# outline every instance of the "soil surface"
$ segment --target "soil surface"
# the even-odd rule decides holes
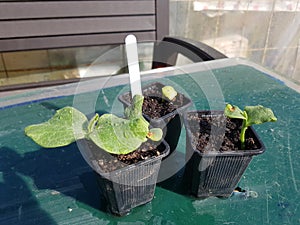
[[[162,96],[161,88],[160,88],[156,86],[149,89],[148,88],[145,92],[145,96],[143,104],[143,113],[153,119],[161,118],[162,117],[172,112],[186,104],[187,100],[186,99],[182,94],[178,93],[176,97],[170,101],[171,100],[163,99]]]
[[[160,85],[154,86],[154,85],[143,90],[144,99],[143,106],[143,114],[146,115],[152,119],[157,119],[162,117],[172,112],[188,103],[188,99],[182,94],[178,93],[176,97],[170,101],[166,99],[162,99],[162,94],[161,89],[164,85]],[[131,97],[129,94],[123,98],[123,99],[131,104],[132,100],[131,101]]]
[[[127,166],[136,163],[141,162],[153,157],[159,156],[164,153],[165,147],[163,144],[158,145],[158,143],[148,141],[144,143],[136,150],[128,154],[124,154],[118,155],[114,154],[110,154],[100,149],[94,150],[94,156],[97,160],[98,158],[98,163],[103,172],[110,172]]]
[[[213,116],[207,115],[201,115],[197,113],[190,113],[187,119],[189,124],[191,128],[193,138],[192,142],[193,148],[197,149],[202,153],[210,151],[217,151],[221,152],[241,150],[240,137],[240,133],[242,122],[242,120],[236,119],[231,119],[227,118],[223,115],[217,115]],[[245,150],[253,150],[258,149],[261,147],[254,135],[249,128],[246,130]]]

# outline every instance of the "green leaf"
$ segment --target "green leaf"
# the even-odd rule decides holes
[[[142,109],[144,97],[140,95],[135,95],[133,98],[133,100],[132,105],[128,106],[125,110],[124,115],[125,113],[126,118],[131,119],[135,118],[142,117]]]
[[[247,113],[246,115],[244,111],[243,111],[237,106],[229,104],[227,104],[224,111],[225,116],[229,117],[230,118],[234,118],[246,120],[247,118]]]
[[[53,148],[58,147],[65,146],[70,144],[78,139],[84,138],[86,133],[87,119],[85,115],[79,111],[74,108],[70,107],[66,107],[57,111],[55,115],[50,119],[46,122],[39,124],[31,125],[25,128],[25,134],[31,138],[38,144],[43,147],[48,148]]]
[[[267,122],[273,122],[277,121],[277,119],[274,115],[273,111],[269,108],[259,105],[255,106],[247,106],[246,105],[245,110],[248,116],[248,118],[246,122],[246,126],[250,126],[254,124],[259,124]]]
[[[147,137],[150,139],[154,141],[158,141],[162,139],[163,133],[162,129],[158,128],[152,128],[148,133]]]
[[[141,144],[147,140],[146,135],[148,131],[148,125],[146,124],[144,135],[140,129],[139,131],[139,135],[137,135],[136,131],[136,126],[131,124],[134,123],[129,120],[121,118],[111,114],[103,114],[99,119],[96,126],[92,132],[88,136],[94,143],[102,149],[110,153],[117,154],[127,154],[137,149]],[[140,120],[137,121],[140,122]]]
[[[133,99],[133,104],[125,109],[125,113],[126,119],[120,118],[112,114],[105,114],[100,117],[96,123],[93,119],[90,123],[91,125],[89,130],[92,131],[88,134],[88,138],[92,140],[97,146],[106,151],[113,154],[127,154],[136,150],[143,142],[147,141],[147,136],[149,132],[149,123],[145,119],[142,114],[142,106],[144,97],[140,95],[135,95]],[[155,139],[159,138],[158,130],[156,133]],[[161,139],[162,133],[160,137]]]
[[[147,136],[149,132],[149,124],[142,115],[143,96],[138,95],[134,97],[132,106],[128,107],[125,113],[128,115],[128,119],[120,118],[112,114],[105,114],[100,117],[97,113],[89,122],[84,114],[72,107],[66,107],[57,111],[55,115],[45,123],[37,124],[26,127],[25,130],[26,135],[30,137],[38,144],[46,148],[53,148],[68,145],[79,139],[86,138],[90,139],[102,149],[110,153],[117,154],[127,154],[137,149],[143,142],[147,141]],[[157,139],[159,136],[159,132],[157,131],[154,138]]]
[[[162,88],[162,92],[163,96],[164,97],[170,100],[170,101],[174,99],[177,95],[177,93],[175,89],[171,86],[165,86]]]

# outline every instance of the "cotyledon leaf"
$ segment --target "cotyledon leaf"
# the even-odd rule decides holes
[[[230,117],[228,118],[233,118],[246,120],[247,118],[247,117],[244,112],[245,111],[243,111],[237,106],[229,104],[227,104],[224,111],[225,116]]]
[[[171,86],[165,86],[162,88],[162,92],[163,96],[164,97],[170,100],[171,102],[177,95],[177,93],[175,89]]]
[[[150,139],[154,141],[158,141],[161,140],[163,135],[163,131],[159,128],[153,128],[149,130],[147,137]]]
[[[64,107],[56,112],[54,116],[46,122],[39,124],[31,125],[25,128],[25,134],[34,140],[36,143],[45,148],[52,148],[64,146],[68,145],[77,140],[85,137],[86,133],[87,125],[88,121],[85,115],[76,109],[72,107]]]

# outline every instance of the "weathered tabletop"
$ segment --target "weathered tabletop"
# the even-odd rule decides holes
[[[257,192],[258,198],[253,198],[240,194],[234,195],[228,199],[210,198],[202,200],[190,196],[185,193],[183,176],[185,144],[185,130],[182,131],[177,151],[171,157],[173,167],[168,167],[170,179],[160,178],[152,202],[134,209],[126,217],[116,217],[106,213],[106,207],[92,170],[84,160],[76,145],[53,149],[42,149],[24,135],[24,128],[29,124],[42,122],[52,116],[56,109],[69,105],[80,108],[87,114],[109,112],[121,114],[123,109],[116,96],[128,90],[128,76],[124,75],[67,85],[20,92],[0,93],[0,221],[2,225],[17,224],[123,224],[137,225],[144,224],[242,224],[288,224],[300,224],[300,172],[300,153],[299,148],[300,128],[300,94],[281,81],[274,78],[275,74],[247,61],[236,59],[225,59],[195,64],[163,72],[159,70],[143,75],[145,82],[151,82],[151,79],[175,86],[182,92],[191,97],[194,103],[190,109],[223,109],[225,102],[230,102],[240,106],[260,104],[272,108],[279,121],[275,123],[268,123],[254,127],[266,146],[266,152],[254,158],[238,185],[243,189]]]

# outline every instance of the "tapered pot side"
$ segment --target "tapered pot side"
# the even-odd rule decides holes
[[[249,144],[245,150],[235,147],[230,150],[226,143],[227,139],[231,139],[232,127],[229,127],[227,120],[230,120],[230,125],[233,120],[238,124],[241,122],[234,119],[228,119],[223,115],[223,111],[193,111],[191,112],[187,112],[184,116],[184,123],[186,127],[186,175],[190,177],[190,183],[189,188],[191,193],[197,197],[201,197],[205,198],[210,196],[227,197],[231,195],[251,161],[253,156],[261,154],[266,150],[264,145],[252,127],[249,127],[246,132],[246,137],[249,142],[254,142]],[[205,139],[207,142],[204,146],[199,139]],[[239,124],[235,129],[237,129],[233,132],[239,132]],[[204,127],[208,127],[209,132]],[[222,150],[225,145],[226,150]],[[209,124],[212,119],[212,125]]]
[[[172,108],[160,112],[160,108],[159,110],[158,107],[148,108],[147,99],[150,101],[157,102],[161,105],[162,99],[162,94],[161,90],[165,85],[159,82],[155,82],[145,86],[142,89],[143,94],[145,97],[143,108],[143,115],[152,127],[158,127],[163,130],[164,138],[170,147],[170,154],[176,149],[181,132],[182,127],[183,123],[183,114],[192,103],[190,99],[179,92],[174,103],[169,104]],[[131,105],[131,92],[127,92],[117,98],[122,102],[125,108]],[[151,113],[156,110],[156,115]],[[167,101],[166,99],[162,101]]]
[[[84,157],[87,157],[95,172],[100,189],[107,203],[108,211],[115,215],[122,216],[127,214],[134,208],[149,202],[153,199],[158,175],[160,168],[162,158],[166,156],[169,152],[169,145],[163,140],[156,148],[159,153],[153,156],[150,156],[141,161],[129,165],[118,160],[115,155],[112,155],[100,149],[91,142],[82,139],[81,146],[82,151],[84,151]],[[113,164],[115,168],[111,172],[112,166]],[[108,162],[108,166],[103,165]]]

